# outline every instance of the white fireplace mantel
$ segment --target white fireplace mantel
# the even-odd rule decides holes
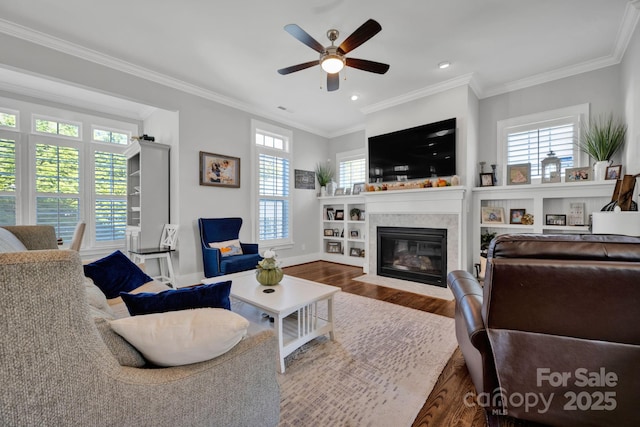
[[[459,214],[463,212],[464,198],[467,187],[457,186],[435,188],[369,192],[361,193],[365,196],[366,210],[368,215],[376,213],[450,213]]]

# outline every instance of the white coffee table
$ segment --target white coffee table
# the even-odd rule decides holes
[[[273,317],[278,343],[279,372],[284,373],[285,369],[285,357],[304,344],[317,337],[328,334],[331,340],[335,340],[333,302],[334,293],[340,292],[340,288],[290,276],[285,275],[279,285],[273,286],[263,286],[258,283],[255,277],[255,270],[203,279],[202,284],[218,283],[222,281],[231,280],[232,284],[230,294],[232,298],[248,304]],[[318,304],[321,300],[327,302],[327,318],[321,318],[318,314]],[[265,293],[264,290],[274,290],[270,293]]]

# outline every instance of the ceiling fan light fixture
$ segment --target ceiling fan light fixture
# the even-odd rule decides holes
[[[344,67],[345,63],[344,59],[340,56],[336,54],[328,54],[322,59],[321,66],[324,71],[330,74],[339,73]]]
[[[448,61],[443,61],[438,64],[438,67],[441,69],[445,69],[447,68],[452,64]]]

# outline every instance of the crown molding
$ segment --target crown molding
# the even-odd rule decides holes
[[[462,86],[471,84],[473,74],[467,74],[446,81],[410,92],[406,94],[395,97],[364,107],[360,111],[366,114],[368,114],[379,111],[408,102],[429,96]]]

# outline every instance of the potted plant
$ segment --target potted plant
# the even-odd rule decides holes
[[[361,210],[358,208],[352,208],[350,211],[350,217],[352,221],[358,221],[360,218]]]
[[[329,164],[322,163],[318,163],[315,169],[316,177],[321,189],[321,194],[322,196],[326,195],[326,189],[327,185],[331,183],[333,179],[333,170]]]
[[[610,165],[611,157],[623,147],[625,141],[627,126],[622,121],[614,119],[612,115],[601,116],[591,121],[590,125],[583,127],[578,145],[581,151],[586,153],[595,160],[594,169],[594,180],[603,180],[605,177],[606,167]]]

